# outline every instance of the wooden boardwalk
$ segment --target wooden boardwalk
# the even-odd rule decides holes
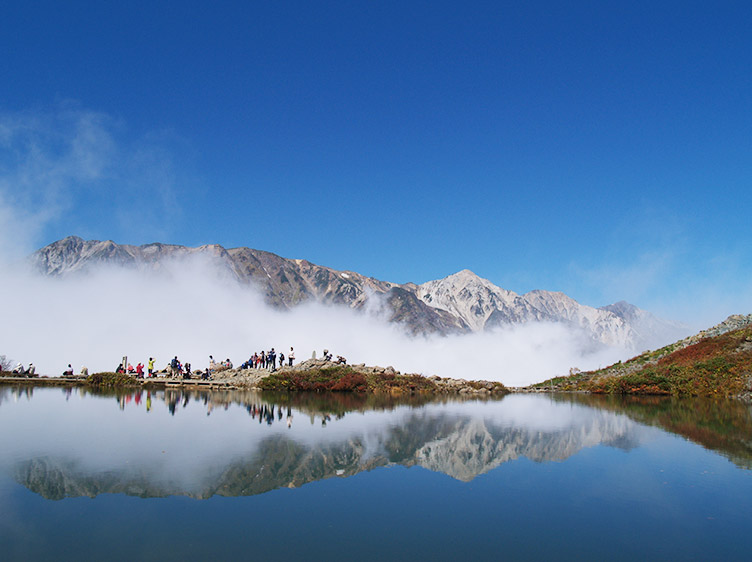
[[[165,388],[180,388],[203,389],[213,390],[222,389],[233,389],[237,386],[229,384],[227,381],[218,381],[195,379],[166,379],[164,383]]]
[[[127,385],[119,388],[131,388],[140,386],[150,388],[193,389],[220,390],[227,390],[238,389],[237,385],[224,381],[193,379],[146,378],[140,379],[132,376],[132,381]],[[51,377],[41,376],[35,377],[13,376],[0,376],[0,384],[42,386],[90,386],[85,377],[76,376],[70,377]]]

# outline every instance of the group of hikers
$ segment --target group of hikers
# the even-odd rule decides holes
[[[37,377],[36,368],[33,363],[29,363],[29,365],[26,369],[20,361],[11,372],[20,375],[28,377]],[[67,377],[74,376],[74,370],[69,363],[62,373],[62,376]],[[84,376],[88,376],[88,369],[84,365],[81,369],[81,374]]]
[[[24,368],[23,364],[19,362],[16,366],[11,372],[14,374],[22,375],[32,377],[36,376],[36,367],[31,362],[28,367],[29,368]]]
[[[212,355],[209,355],[209,364],[206,369],[193,371],[190,362],[181,362],[178,357],[174,356],[163,370],[159,371],[155,370],[155,359],[150,357],[145,368],[143,363],[139,361],[135,367],[124,358],[117,366],[115,372],[134,375],[138,378],[149,378],[156,377],[162,374],[171,378],[179,378],[188,379],[198,376],[202,379],[210,379],[214,373],[233,368],[233,364],[229,358],[223,361],[215,361]],[[294,348],[290,346],[290,350],[285,357],[284,352],[277,353],[273,347],[268,351],[254,352],[252,356],[241,364],[240,369],[266,369],[273,372],[278,368],[286,366],[292,367],[295,360]],[[32,377],[36,376],[36,368],[31,362],[26,369],[22,363],[18,363],[11,373]],[[74,371],[70,363],[63,372],[62,376],[74,376]],[[333,356],[326,348],[322,358],[331,362]],[[88,370],[87,366],[81,366],[81,376],[88,376]],[[337,363],[346,365],[346,358],[337,355]],[[316,358],[315,350],[312,357]]]
[[[116,368],[116,372],[121,373],[134,374],[139,378],[151,378],[163,374],[171,378],[178,378],[188,379],[198,376],[202,379],[210,379],[214,373],[234,368],[232,361],[228,358],[223,361],[217,361],[209,354],[209,366],[203,370],[192,370],[190,362],[182,362],[176,354],[162,371],[156,371],[154,367],[155,361],[153,357],[149,358],[145,374],[143,365],[140,361],[135,367],[124,359]],[[292,368],[295,358],[294,348],[290,347],[290,351],[285,358],[284,352],[277,354],[274,348],[266,351],[255,353],[241,365],[241,369],[268,369],[274,372],[277,367],[282,367],[286,364]]]
[[[268,369],[275,372],[278,364],[280,368],[284,366],[286,360],[289,367],[292,367],[295,359],[294,347],[291,347],[287,357],[281,351],[278,355],[273,347],[268,352],[262,351],[258,353],[254,353],[250,358],[241,365],[242,370],[251,368],[260,369]]]

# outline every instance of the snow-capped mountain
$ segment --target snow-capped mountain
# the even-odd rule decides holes
[[[562,322],[584,330],[602,343],[638,349],[681,336],[686,331],[682,326],[661,320],[650,313],[623,301],[606,307],[596,308],[581,304],[563,293],[540,290],[535,290],[522,295],[499,287],[468,270],[464,270],[445,278],[415,286],[416,293],[423,302],[434,308],[446,311],[459,318],[473,331],[481,331],[507,325],[536,321]]]
[[[287,259],[268,252],[243,247],[226,249],[218,245],[207,245],[195,248],[155,243],[140,246],[120,245],[110,241],[86,241],[76,237],[68,237],[40,249],[31,256],[32,265],[43,274],[53,276],[84,274],[95,265],[109,265],[146,270],[161,270],[172,260],[201,256],[215,266],[217,271],[261,292],[269,304],[276,307],[289,308],[310,300],[362,309],[374,304],[386,311],[389,320],[403,325],[413,334],[478,332],[506,326],[536,321],[559,322],[584,330],[596,342],[641,350],[652,345],[662,345],[685,335],[683,326],[661,320],[647,312],[624,302],[598,308],[580,304],[563,293],[537,290],[521,295],[497,286],[468,270],[463,270],[445,278],[420,284],[397,284],[372,278],[350,271],[339,271],[299,259]]]

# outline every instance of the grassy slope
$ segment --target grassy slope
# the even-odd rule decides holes
[[[596,393],[715,396],[737,396],[749,391],[752,380],[752,325],[743,328],[702,338],[695,337],[680,341],[655,351],[647,352],[627,361],[600,370],[578,373],[568,377],[560,377],[539,383],[533,387],[570,391],[584,391]]]

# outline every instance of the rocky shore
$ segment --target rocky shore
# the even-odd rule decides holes
[[[291,367],[285,366],[272,372],[266,369],[221,369],[213,374],[212,381],[223,382],[236,387],[263,390],[296,390],[385,391],[393,394],[418,392],[423,393],[477,395],[499,395],[509,393],[508,389],[500,382],[436,377],[411,373],[402,373],[393,367],[369,366],[364,364],[344,365],[321,359],[309,359]]]
[[[368,366],[364,364],[344,365],[321,359],[309,359],[291,367],[285,366],[272,371],[268,369],[245,369],[220,367],[213,372],[209,381],[195,376],[189,379],[172,379],[162,375],[154,378],[140,379],[132,375],[109,373],[95,373],[87,377],[25,377],[3,372],[0,376],[0,384],[27,384],[38,385],[118,387],[139,386],[149,387],[176,386],[191,386],[207,388],[290,391],[340,391],[386,393],[394,395],[409,394],[426,394],[480,396],[503,395],[510,391],[501,382],[459,379],[400,372],[392,367]]]

